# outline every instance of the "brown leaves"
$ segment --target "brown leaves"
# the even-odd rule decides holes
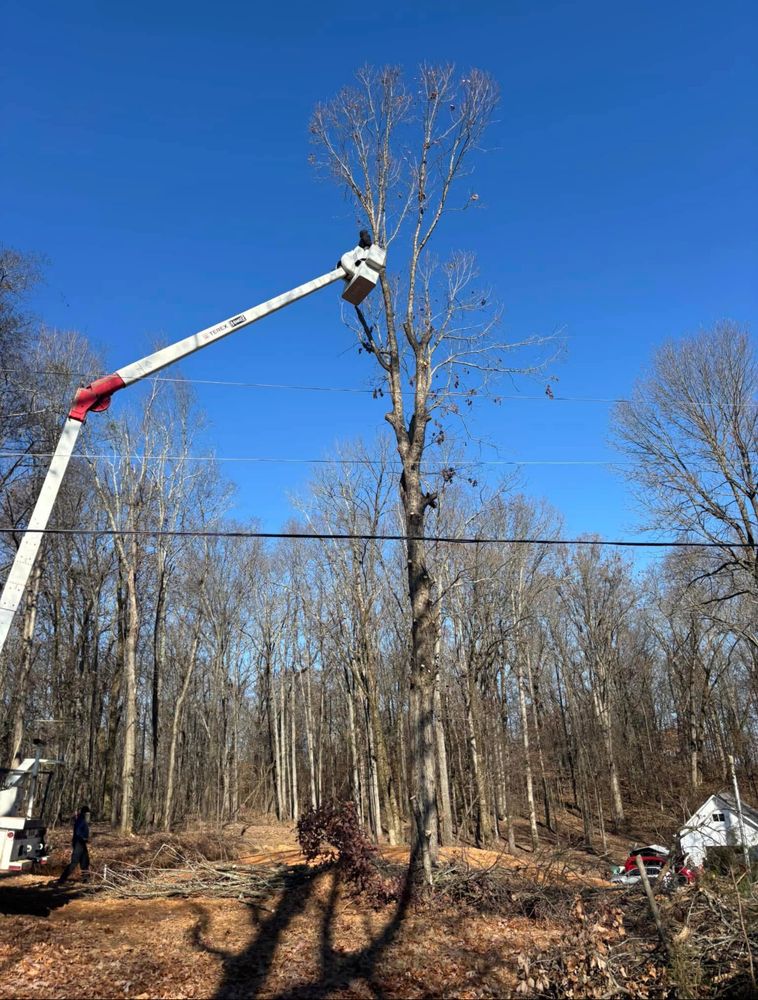
[[[621,993],[632,997],[647,998],[651,996],[650,983],[659,981],[661,970],[651,962],[646,962],[644,973],[633,960],[626,966],[617,961],[616,952],[626,935],[623,912],[618,906],[607,905],[603,908],[588,912],[582,897],[577,897],[571,911],[572,931],[567,930],[556,948],[549,952],[531,957],[520,955],[518,961],[520,983],[517,991],[523,995],[600,998]],[[637,947],[644,961],[647,951],[640,942]]]
[[[378,849],[368,838],[359,820],[353,801],[328,803],[316,809],[312,808],[306,811],[297,823],[297,836],[302,852],[310,862],[320,858],[330,862],[335,862],[345,878],[372,905],[378,907],[397,899],[399,892],[399,883],[395,880],[382,877],[377,869]]]

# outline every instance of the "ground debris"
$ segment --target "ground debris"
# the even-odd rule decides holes
[[[282,888],[292,880],[293,872],[297,871],[304,880],[313,874],[306,865],[291,867],[283,864],[253,865],[230,861],[210,861],[199,856],[192,857],[170,844],[164,844],[147,864],[133,865],[126,864],[106,865],[101,873],[89,886],[90,890],[115,899],[148,899],[201,896],[209,898],[231,898],[246,901],[266,898]]]
[[[231,838],[193,830],[172,838],[97,836],[97,856],[102,868],[88,885],[77,880],[61,890],[50,876],[28,874],[8,879],[0,891],[7,907],[0,919],[0,997],[109,997],[229,1000],[236,997],[305,998],[409,997],[624,996],[659,1000],[675,996],[751,996],[749,949],[758,946],[758,910],[753,887],[739,883],[739,906],[732,883],[710,881],[659,895],[659,906],[679,964],[667,965],[641,891],[619,891],[575,873],[572,855],[508,857],[493,852],[445,849],[433,891],[419,894],[404,911],[396,901],[380,907],[369,906],[336,865],[307,865],[287,828],[270,825],[249,827],[234,857],[203,858],[202,843],[220,844],[222,856]],[[390,848],[376,861],[383,875],[399,878],[408,860],[407,850]]]

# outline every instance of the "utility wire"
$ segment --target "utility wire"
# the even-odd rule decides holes
[[[385,389],[276,383],[261,383],[238,381],[160,376],[151,376],[145,382],[179,383],[239,388],[302,391],[310,392],[371,395],[377,398],[389,397],[389,392]],[[612,404],[623,403],[634,404],[634,400],[627,397],[605,397],[561,395],[551,391],[538,394],[501,393],[488,390],[452,391],[431,388],[430,396],[443,394],[450,397],[471,399],[482,398],[504,401],[570,402]],[[35,370],[0,367],[0,373],[35,374],[64,378],[72,382],[76,380],[92,380],[103,376],[86,373],[64,373],[51,370]],[[19,391],[37,392],[40,388],[18,386]],[[744,406],[758,406],[758,399],[745,402]],[[404,395],[414,395],[414,388],[403,390]],[[553,380],[546,379],[547,384]]]
[[[372,395],[381,398],[377,389],[367,388],[275,383],[261,383],[237,381],[159,376],[154,376],[144,380],[169,383],[183,383],[238,388],[282,390],[349,394]],[[629,399],[618,397],[593,397],[538,394],[507,394],[488,391],[475,391],[477,392],[436,390],[450,396],[462,398],[490,398],[498,400],[606,403],[630,402]],[[63,373],[50,370],[33,370],[0,367],[0,372],[5,373],[30,374],[54,376],[72,381],[76,379],[86,379],[91,380],[98,377],[85,373]],[[38,387],[19,387],[31,392],[38,391]],[[414,389],[409,389],[403,392],[412,396]],[[431,394],[435,395],[435,390],[431,389]]]
[[[294,458],[257,456],[171,455],[146,455],[135,453],[116,453],[95,454],[81,453],[72,455],[71,459],[99,461],[112,460],[116,458],[132,459],[136,461],[214,462],[263,464],[349,465],[370,467],[383,465],[382,461],[377,459],[305,458]],[[431,468],[427,467],[425,471],[441,471],[450,467],[507,466],[591,466],[628,465],[632,463],[613,460],[579,460],[575,459],[557,460],[548,459],[537,460],[471,459],[458,461],[452,460],[448,465],[440,464]],[[1,451],[0,459],[25,457],[51,459],[54,453],[31,453],[24,451]],[[388,468],[399,469],[399,464],[387,463]]]
[[[0,526],[0,532],[19,532],[24,530],[38,534],[98,536],[139,536],[156,537],[160,536],[181,537],[281,539],[325,541],[420,541],[428,543],[463,544],[506,544],[510,545],[583,546],[599,545],[617,547],[652,548],[714,548],[751,549],[758,548],[755,544],[706,541],[660,541],[538,538],[434,536],[414,536],[406,534],[291,532],[265,532],[239,529],[235,530],[190,529],[113,529],[60,528],[54,527],[24,529],[11,526]]]

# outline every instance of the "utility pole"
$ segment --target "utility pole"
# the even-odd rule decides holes
[[[731,774],[738,816],[738,820],[743,851],[744,862],[747,872],[750,873],[751,869],[749,851],[748,847],[743,813],[740,794],[736,774],[734,759],[733,755],[729,754],[728,758]]]

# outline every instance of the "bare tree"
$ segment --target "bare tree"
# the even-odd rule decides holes
[[[145,526],[150,499],[149,459],[143,454],[134,464],[135,438],[126,425],[113,422],[110,426],[114,455],[105,467],[93,460],[92,468],[98,496],[107,514],[113,536],[119,571],[119,602],[118,629],[121,665],[121,690],[123,709],[123,746],[119,811],[121,832],[132,833],[134,820],[134,800],[138,715],[137,697],[139,677],[138,644],[142,620],[138,578],[140,573],[141,555],[140,529]],[[148,403],[145,425],[149,426],[152,396]]]
[[[40,279],[40,259],[34,255],[26,254],[9,247],[0,246],[0,380],[0,443],[6,448],[13,443],[22,453],[28,449],[35,425],[35,417],[40,408],[36,396],[37,381],[32,373],[29,355],[32,344],[32,320],[25,308],[25,297]],[[4,487],[19,465],[19,455],[4,459],[0,465],[0,487]]]
[[[348,698],[353,697],[357,703],[350,707],[364,716],[369,814],[373,834],[378,839],[385,828],[390,843],[397,843],[399,836],[399,816],[395,775],[389,758],[380,707],[379,675],[380,671],[382,602],[387,587],[379,542],[352,540],[346,545],[338,544],[326,546],[320,557],[334,588],[330,596],[331,631],[342,638],[346,664],[352,676],[346,683]],[[379,458],[372,461],[362,444],[339,451],[346,465],[319,475],[312,488],[314,505],[308,522],[324,531],[340,531],[350,534],[378,534],[387,516],[390,492],[387,448],[379,447]]]
[[[718,559],[704,572],[729,577],[731,585],[722,597],[728,600],[747,591],[758,598],[758,366],[749,336],[732,323],[720,323],[714,329],[678,342],[669,342],[656,352],[650,374],[638,382],[629,401],[616,406],[615,427],[618,443],[633,462],[639,500],[650,516],[650,527],[714,543],[718,548]]]
[[[310,127],[317,151],[313,162],[325,166],[350,195],[360,219],[365,220],[375,241],[390,249],[391,269],[381,277],[381,291],[368,317],[358,310],[358,342],[377,365],[381,393],[388,391],[391,406],[385,417],[393,430],[402,468],[399,486],[407,544],[407,578],[411,612],[410,687],[410,726],[412,773],[411,804],[414,826],[412,855],[430,880],[438,845],[436,803],[434,697],[437,669],[436,642],[438,629],[433,580],[424,539],[426,514],[438,501],[421,464],[432,438],[428,426],[438,416],[456,406],[453,396],[468,375],[479,384],[488,377],[512,369],[503,358],[515,346],[499,343],[492,334],[495,318],[488,312],[488,297],[474,290],[475,267],[471,254],[456,252],[444,263],[437,262],[430,251],[447,210],[473,205],[477,193],[457,194],[472,155],[478,150],[497,103],[497,88],[491,77],[477,69],[457,78],[453,66],[421,66],[412,87],[406,88],[399,69],[360,70],[356,87],[343,90],[335,99],[316,108]]]
[[[576,675],[590,695],[594,718],[601,737],[608,771],[614,826],[618,829],[625,820],[619,773],[618,752],[614,738],[614,712],[621,654],[620,639],[626,620],[635,607],[637,599],[630,577],[630,566],[616,554],[605,556],[600,543],[578,548],[565,562],[559,592],[573,635]]]

